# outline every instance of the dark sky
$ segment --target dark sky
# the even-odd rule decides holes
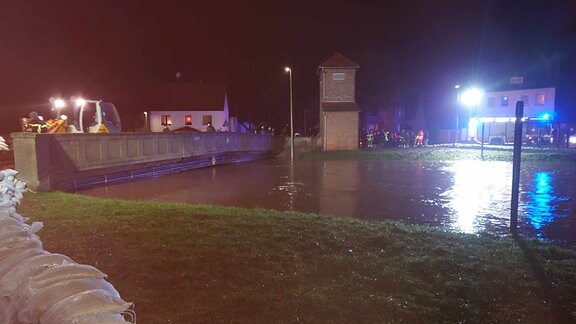
[[[574,85],[576,17],[576,1],[492,1],[488,0],[368,1],[281,1],[69,0],[11,0],[0,4],[0,133],[18,130],[17,118],[33,110],[44,111],[49,97],[79,95],[115,102],[123,116],[147,110],[140,87],[150,82],[174,81],[176,72],[182,72],[184,82],[225,82],[228,86],[233,114],[242,120],[267,121],[278,125],[288,121],[288,76],[282,71],[285,65],[293,66],[296,125],[301,125],[304,110],[317,119],[318,81],[315,68],[337,50],[361,65],[358,77],[358,99],[363,110],[389,106],[394,98],[400,99],[409,111],[419,104],[431,112],[445,112],[453,84],[481,82],[493,74],[491,66],[526,60],[545,62],[572,74],[558,78]]]

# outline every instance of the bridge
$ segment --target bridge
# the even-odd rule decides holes
[[[13,144],[15,169],[19,170],[19,178],[26,182],[31,190],[48,191],[57,190],[70,191],[100,184],[111,183],[178,172],[203,167],[242,162],[276,156],[283,148],[284,140],[267,135],[245,134],[224,132],[220,133],[117,133],[95,134],[41,134],[20,132],[11,134]]]

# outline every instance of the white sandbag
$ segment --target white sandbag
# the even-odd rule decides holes
[[[23,223],[14,218],[7,216],[3,216],[5,217],[0,217],[0,228],[2,228],[6,226],[19,226],[25,223]]]
[[[24,223],[26,220],[26,218],[16,212],[12,212],[14,213],[10,213],[10,217],[14,218],[15,219],[21,223]]]
[[[2,277],[13,268],[25,260],[36,255],[47,254],[47,252],[36,248],[26,249],[18,253],[11,255],[0,262],[0,278]]]
[[[22,240],[10,245],[0,248],[0,263],[4,259],[12,255],[20,252],[26,249],[35,248],[42,249],[42,243],[38,237],[34,237],[28,239]]]
[[[18,313],[18,320],[25,322],[35,322],[50,308],[60,301],[82,292],[93,290],[99,290],[106,291],[108,295],[120,298],[119,294],[111,284],[103,279],[95,278],[90,278],[86,279],[75,279],[56,283],[40,290],[30,297],[29,301],[27,306],[21,309]]]
[[[31,229],[32,233],[36,233],[43,228],[44,225],[43,222],[33,222],[31,225]]]
[[[25,236],[29,236],[33,234],[32,229],[29,225],[25,224],[12,224],[6,226],[0,227],[0,240],[3,240],[5,237],[10,236],[16,235]]]
[[[93,324],[120,324],[131,323],[133,322],[126,321],[124,317],[120,314],[107,312],[102,312],[99,313],[84,314],[74,318],[71,321],[71,323]]]
[[[27,232],[24,234],[29,234],[31,233],[25,225],[26,224],[10,224],[12,225],[8,225],[0,227],[0,238],[16,234],[20,234],[22,232]]]
[[[31,257],[17,265],[4,275],[0,280],[0,296],[8,296],[11,292],[15,291],[17,287],[30,280],[31,277],[40,273],[52,267],[61,265],[65,263],[74,262],[68,257],[61,254],[45,254]]]
[[[49,268],[35,275],[30,277],[29,282],[30,288],[35,289],[41,289],[57,282],[74,279],[91,278],[99,278],[103,279],[107,277],[107,275],[93,266],[73,263],[67,264]]]
[[[50,308],[40,319],[40,323],[67,323],[83,315],[90,314],[107,312],[112,313],[122,313],[128,310],[133,304],[126,302],[119,297],[111,294],[106,290],[97,289],[95,290],[85,291],[69,297],[60,301]]]
[[[11,179],[12,182],[14,180],[14,176],[19,173],[19,172],[13,169],[3,169],[1,172],[5,175],[7,179]]]
[[[22,241],[23,241],[34,238],[38,238],[38,236],[25,229],[21,230],[12,232],[8,232],[3,235],[0,235],[0,247],[6,247],[17,244]]]
[[[17,212],[14,206],[10,206],[8,210],[9,210],[9,216],[17,220],[22,223],[26,221],[26,218],[25,218]]]

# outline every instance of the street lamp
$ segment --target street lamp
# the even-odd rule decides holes
[[[294,162],[294,136],[293,115],[293,104],[292,75],[292,71],[290,67],[285,67],[285,71],[289,73],[290,87],[290,129],[291,149],[291,162]]]
[[[471,129],[470,125],[471,119],[471,111],[474,107],[477,109],[482,100],[484,94],[484,90],[477,88],[473,87],[464,91],[460,97],[462,104],[468,107],[469,115],[468,125],[468,129],[469,137],[471,134]]]
[[[145,120],[145,131],[148,131],[148,113],[146,112],[142,113],[144,114]]]

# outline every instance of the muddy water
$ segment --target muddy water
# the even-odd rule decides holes
[[[487,232],[495,234],[507,234],[509,226],[512,164],[508,162],[478,161],[464,161],[433,163],[427,162],[375,161],[296,161],[294,168],[285,160],[272,159],[262,161],[200,169],[178,174],[84,190],[78,193],[92,196],[134,200],[151,200],[201,204],[213,204],[231,206],[272,208],[282,210],[292,210],[373,220],[401,220],[408,223],[438,226],[449,230],[471,233]],[[523,163],[521,175],[519,222],[520,230],[525,236],[556,241],[576,247],[576,164]]]

